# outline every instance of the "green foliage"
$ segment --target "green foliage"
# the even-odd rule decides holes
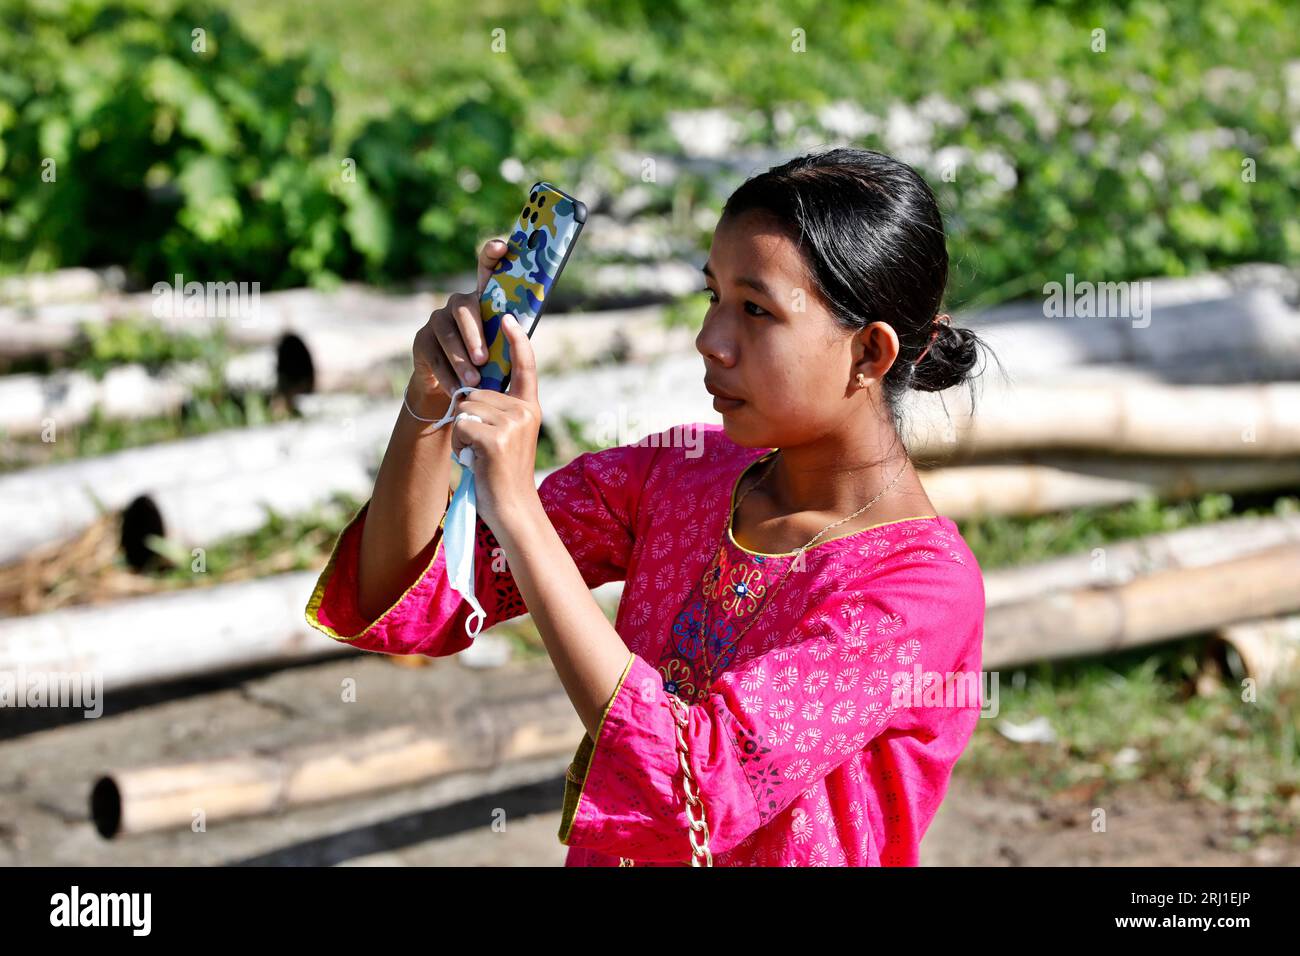
[[[664,309],[663,325],[668,328],[683,327],[697,332],[702,328],[704,316],[708,309],[709,296],[702,293],[693,293],[690,295],[681,297],[668,304]]]
[[[137,319],[123,319],[106,323],[87,323],[81,332],[85,339],[84,354],[71,363],[100,377],[112,366],[129,363],[138,363],[155,372],[170,363],[203,359],[212,349],[221,347],[221,341],[192,335],[176,334],[156,322]]]
[[[503,181],[497,167],[515,146],[516,95],[484,86],[475,98],[416,115],[403,109],[366,127],[355,142],[335,150],[335,99],[314,53],[271,60],[227,14],[203,2],[151,3],[143,0],[11,2],[0,5],[0,261],[37,271],[74,264],[121,263],[143,284],[179,273],[216,280],[254,277],[268,287],[329,283],[343,276],[380,280],[423,272],[460,270],[476,253],[478,235],[498,229],[517,211],[520,189]]]
[[[1175,503],[1163,502],[1149,496],[1124,505],[1088,507],[1045,515],[1025,516],[991,516],[958,521],[959,529],[984,570],[1030,563],[1061,555],[1084,552],[1109,543],[1244,516],[1286,515],[1300,513],[1300,498],[1294,495],[1264,496],[1268,500],[1261,506],[1239,504],[1227,493],[1207,493],[1195,499]]]
[[[125,262],[145,282],[182,270],[212,278],[256,276],[269,287],[352,278],[382,281],[467,269],[482,238],[500,232],[517,210],[522,183],[502,181],[501,161],[516,158],[532,177],[576,176],[617,149],[676,152],[667,117],[675,110],[721,107],[742,120],[741,144],[804,149],[807,143],[859,142],[913,161],[931,180],[945,208],[953,263],[950,305],[1016,297],[1071,272],[1097,282],[1182,274],[1253,260],[1300,262],[1300,147],[1292,133],[1300,110],[1293,38],[1300,33],[1300,6],[1280,0],[1218,0],[1189,4],[977,0],[859,3],[854,0],[774,0],[738,5],[699,0],[542,0],[533,4],[323,0],[303,4],[226,0],[229,16],[201,0],[0,0],[0,260],[34,270],[75,263]],[[729,187],[726,179],[683,174],[656,187],[671,194],[675,212],[717,208]],[[817,113],[844,99],[863,108],[877,126],[853,135],[836,133]],[[39,179],[46,157],[57,161],[57,184]],[[194,28],[207,30],[207,52],[191,51]],[[923,118],[909,142],[907,112]]]

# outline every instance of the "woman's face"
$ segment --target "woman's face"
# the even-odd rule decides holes
[[[798,248],[766,212],[752,211],[721,219],[715,232],[704,271],[711,302],[695,345],[705,359],[705,385],[715,394],[714,407],[721,413],[726,434],[735,443],[751,447],[791,447],[831,433],[862,405],[846,400],[856,394],[855,375],[865,370],[869,379],[884,375],[897,353],[897,338],[890,326],[876,322],[867,333],[851,334],[840,327],[817,294]],[[739,402],[717,397],[719,391],[738,398]]]

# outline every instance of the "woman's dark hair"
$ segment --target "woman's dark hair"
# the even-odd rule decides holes
[[[798,157],[750,178],[734,191],[723,208],[723,219],[752,210],[766,211],[782,223],[801,250],[820,296],[844,330],[858,331],[878,320],[892,325],[899,339],[901,353],[882,381],[884,398],[897,426],[897,402],[904,390],[940,391],[965,382],[976,363],[977,347],[989,348],[973,331],[936,321],[945,290],[949,262],[941,213],[931,188],[912,167],[880,152],[860,148],[842,147]]]

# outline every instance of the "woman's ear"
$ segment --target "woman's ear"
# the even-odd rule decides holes
[[[899,353],[899,342],[896,332],[888,323],[877,321],[869,325],[854,335],[853,347],[854,361],[850,373],[850,378],[856,380],[858,375],[864,376],[868,384],[883,378],[893,364]]]

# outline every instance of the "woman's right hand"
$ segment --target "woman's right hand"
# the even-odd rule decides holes
[[[458,387],[478,385],[480,377],[476,367],[488,361],[479,301],[488,280],[508,248],[505,239],[496,238],[487,241],[480,251],[477,264],[478,280],[476,293],[453,293],[444,306],[433,311],[424,327],[417,332],[413,346],[413,373],[411,383],[411,396],[423,405],[439,402],[439,395],[449,398]]]

